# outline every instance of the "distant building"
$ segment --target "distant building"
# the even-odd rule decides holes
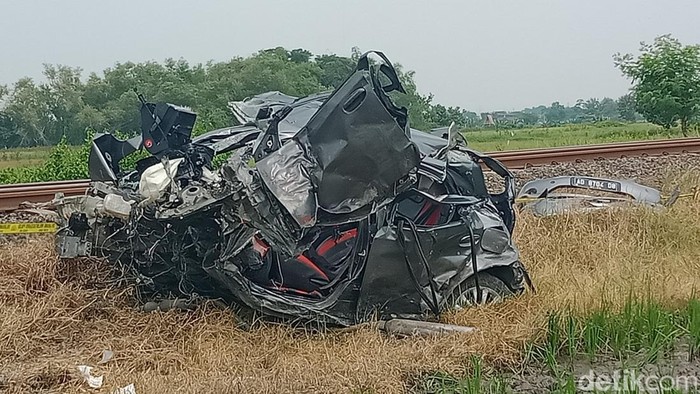
[[[524,123],[524,113],[521,111],[515,111],[511,112],[505,111],[493,111],[495,112],[481,113],[481,118],[485,126],[494,126],[497,124],[513,124]]]

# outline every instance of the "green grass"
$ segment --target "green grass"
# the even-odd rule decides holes
[[[629,297],[621,310],[616,311],[605,306],[586,315],[582,315],[568,311],[550,313],[545,335],[539,342],[530,344],[526,349],[523,365],[544,365],[555,379],[555,387],[549,388],[555,393],[576,393],[577,377],[573,376],[575,363],[587,359],[593,366],[603,356],[616,358],[630,370],[640,371],[643,366],[652,363],[663,362],[680,340],[687,340],[690,345],[689,362],[696,361],[700,347],[700,300],[690,299],[685,307],[669,308],[648,299],[638,299]],[[508,383],[510,378],[502,372],[492,369],[485,371],[480,358],[474,355],[469,364],[468,373],[462,377],[436,372],[422,377],[417,391],[423,393],[447,394],[458,393],[480,393],[499,394],[512,392]],[[680,393],[677,389],[669,388],[661,391],[665,393]],[[639,392],[632,388],[629,393]]]
[[[629,298],[621,311],[614,311],[606,306],[585,316],[576,315],[570,312],[553,312],[549,316],[545,342],[530,349],[531,355],[544,362],[550,369],[555,370],[562,358],[571,362],[575,357],[584,355],[593,360],[599,355],[611,355],[621,360],[632,354],[640,355],[644,363],[654,362],[667,351],[671,350],[678,339],[685,337],[690,339],[695,348],[700,344],[700,301],[690,300],[686,308],[675,310],[665,308],[653,301]]]
[[[622,123],[609,121],[590,124],[580,124],[555,127],[544,127],[500,130],[484,129],[463,132],[470,146],[475,149],[484,152],[525,149],[605,143],[678,137],[683,137],[679,129],[664,130],[663,128],[647,123]],[[697,131],[693,130],[690,135],[697,136]]]
[[[471,366],[470,373],[464,377],[460,378],[447,374],[438,372],[423,377],[419,388],[419,392],[429,394],[477,394],[481,393],[496,394],[504,394],[510,392],[504,378],[497,375],[493,377],[486,378],[483,374],[482,367],[482,360],[477,356],[471,357]]]
[[[32,147],[28,148],[10,148],[0,149],[0,169],[4,168],[23,167],[34,167],[43,164],[48,158],[53,147]]]

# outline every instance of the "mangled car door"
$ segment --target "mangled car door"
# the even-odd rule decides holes
[[[406,108],[396,108],[387,95],[394,90],[403,91],[395,71],[383,54],[377,53],[385,62],[378,67],[372,65],[366,55],[361,58],[356,71],[332,94],[294,138],[282,147],[258,161],[257,167],[266,185],[302,227],[312,226],[316,221],[308,216],[318,208],[332,214],[347,214],[373,204],[378,205],[388,201],[399,193],[403,182],[417,166],[420,160],[418,149],[411,141]],[[387,85],[381,85],[380,74],[391,82]],[[291,199],[289,195],[292,191],[304,199]]]

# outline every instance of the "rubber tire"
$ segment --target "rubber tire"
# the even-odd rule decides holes
[[[493,294],[498,295],[499,299],[495,301],[496,303],[500,302],[509,297],[516,295],[516,293],[512,290],[502,281],[496,277],[486,272],[480,272],[475,275],[478,277],[479,286],[483,294],[484,290],[493,292]],[[459,305],[458,302],[462,296],[476,290],[476,281],[473,275],[468,278],[454,288],[448,300],[448,308],[453,309],[459,309],[471,306],[475,306],[476,304]]]

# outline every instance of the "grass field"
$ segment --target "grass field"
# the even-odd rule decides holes
[[[696,342],[700,333],[700,308],[694,300],[700,281],[700,201],[682,200],[668,210],[633,209],[543,218],[520,216],[515,237],[538,290],[498,305],[465,310],[442,317],[447,322],[478,327],[478,333],[434,338],[391,338],[368,327],[352,332],[311,333],[267,323],[256,323],[249,331],[239,329],[232,312],[209,305],[189,313],[137,313],[130,289],[111,281],[103,262],[89,261],[58,262],[50,236],[7,241],[0,246],[0,392],[108,392],[134,382],[138,393],[176,392],[181,393],[309,393],[313,392],[388,393],[413,392],[436,393],[507,392],[510,376],[529,372],[534,364],[539,374],[556,376],[548,389],[573,394],[573,375],[584,362],[597,364],[609,358],[616,362],[640,357],[645,361],[662,362],[681,339]],[[74,371],[80,363],[96,366],[95,373],[105,377],[105,389],[89,390]],[[688,188],[700,185],[700,174],[687,174],[681,184]],[[114,359],[103,365],[96,365],[104,348],[114,351]]]
[[[29,148],[10,148],[0,149],[0,169],[14,167],[29,167],[41,165],[47,158],[51,150],[51,147],[33,147]]]
[[[465,135],[470,145],[474,148],[483,152],[510,150],[604,143],[667,138],[674,137],[683,137],[679,129],[664,130],[663,128],[647,123],[632,123],[603,122],[596,124],[584,124],[568,125],[550,128],[532,128],[497,130],[486,130],[466,131]],[[693,132],[693,136],[697,136],[697,132]]]

